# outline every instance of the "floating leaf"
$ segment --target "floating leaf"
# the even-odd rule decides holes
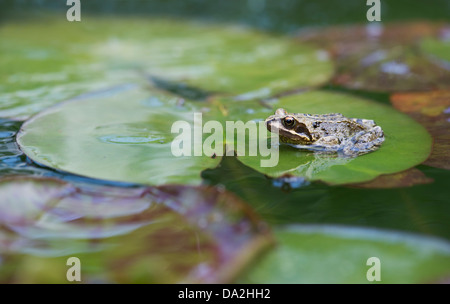
[[[303,42],[313,43],[329,49],[338,58],[342,58],[372,48],[383,45],[412,44],[425,37],[434,36],[438,33],[441,25],[427,22],[403,22],[401,23],[391,23],[386,25],[381,23],[370,23],[364,26],[359,25],[305,28],[299,32],[297,38]]]
[[[242,164],[237,158],[229,157],[223,159],[217,168],[205,170],[202,175],[206,183],[223,187],[236,194],[248,203],[267,222],[272,225],[283,225],[295,223],[355,225],[373,228],[380,228],[392,230],[398,230],[440,237],[450,240],[450,223],[448,216],[450,209],[448,202],[448,194],[445,190],[450,176],[450,171],[426,166],[419,166],[420,171],[435,182],[414,187],[382,189],[339,186],[330,187],[322,183],[314,182],[308,183],[300,178],[295,179],[282,177],[276,179],[267,177],[257,171]]]
[[[421,46],[424,51],[425,52],[430,55],[432,60],[434,60],[439,64],[446,66],[447,68],[450,67],[450,26],[442,28],[437,36],[438,37],[429,37],[423,41],[422,40]]]
[[[417,50],[416,43],[422,38],[436,35],[441,27],[437,24],[417,23],[396,24],[384,26],[377,23],[366,26],[348,26],[318,29],[301,32],[298,38],[302,41],[313,42],[329,49],[336,58],[337,64],[337,72],[333,81],[334,83],[348,88],[387,92],[396,91],[410,91],[448,88],[450,81],[450,71],[431,61]]]
[[[0,49],[0,117],[9,117],[23,120],[47,107],[85,92],[99,89],[128,81],[136,78],[135,72],[108,67],[105,62],[101,60],[89,51],[89,45],[105,38],[101,35],[108,35],[106,29],[97,28],[93,31],[92,25],[87,25],[87,21],[74,26],[63,18],[48,15],[44,18],[37,18],[20,23],[14,22],[3,22],[0,32],[0,38],[2,42]]]
[[[194,124],[194,109],[189,102],[179,105],[179,98],[135,85],[128,85],[55,106],[25,122],[16,139],[24,153],[37,163],[76,174],[100,179],[158,185],[171,183],[192,184],[200,184],[200,170],[216,166],[219,160],[208,155],[194,156],[194,145],[188,150],[191,156],[175,156],[171,145],[178,133],[171,133],[173,123],[179,120],[189,124],[191,141]],[[173,131],[181,133],[180,129]]]
[[[376,91],[412,91],[449,88],[450,79],[450,72],[431,62],[426,58],[415,51],[401,46],[387,48],[378,48],[375,50],[353,56],[341,61],[337,74],[333,82],[351,89],[360,89]]]
[[[203,282],[207,283],[231,281],[248,261],[272,242],[267,229],[243,203],[231,194],[213,188],[168,186],[152,188],[77,187],[54,179],[17,178],[0,180],[0,218],[2,225],[0,231],[0,256],[7,264],[0,264],[0,281],[19,283],[66,283],[66,261],[69,256],[75,256],[81,260],[83,272],[82,282],[149,283]]]
[[[436,91],[432,92],[400,93],[391,95],[391,101],[395,108],[406,113],[425,126],[432,136],[434,140],[432,153],[424,164],[440,168],[450,169],[450,156],[448,152],[450,148],[450,134],[448,131],[450,124],[450,91]]]
[[[273,108],[284,108],[290,113],[307,113],[314,114],[341,113],[347,117],[373,119],[384,131],[386,139],[379,150],[353,158],[345,158],[332,155],[321,155],[283,145],[279,149],[279,163],[273,167],[261,167],[261,157],[244,156],[239,158],[244,164],[272,177],[279,177],[287,174],[305,177],[310,180],[320,180],[332,184],[342,184],[368,181],[382,174],[388,174],[403,171],[425,161],[431,150],[431,138],[423,127],[407,116],[394,110],[390,107],[346,94],[316,91],[296,95],[286,96],[273,103]],[[420,145],[415,144],[420,141]]]
[[[236,95],[266,96],[294,88],[315,86],[326,82],[333,74],[333,66],[325,52],[311,46],[296,42],[286,37],[264,33],[239,26],[228,26],[176,20],[142,20],[136,19],[126,32],[122,29],[116,33],[117,39],[104,39],[91,46],[91,51],[97,56],[115,64],[120,63],[129,66],[139,67],[142,71],[160,81],[165,80],[181,82],[188,86],[199,88],[206,92]],[[130,24],[124,21],[124,28]],[[118,20],[114,19],[114,25]]]
[[[264,96],[293,88],[315,86],[326,82],[333,74],[333,65],[323,52],[279,35],[271,35],[237,26],[215,25],[190,21],[157,19],[105,17],[87,18],[75,26],[59,16],[50,15],[43,18],[35,18],[24,23],[7,22],[3,24],[0,33],[1,44],[0,49],[0,116],[23,119],[51,105],[78,95],[85,92],[147,77],[167,83],[176,83],[183,87],[188,87],[190,96],[199,88],[206,92],[236,95],[252,92],[249,96]]]
[[[415,168],[412,168],[405,171],[397,173],[379,176],[373,180],[365,183],[350,185],[351,187],[362,188],[372,188],[376,189],[389,188],[393,188],[408,187],[416,185],[432,183],[434,180],[428,177],[419,170]]]
[[[174,122],[178,120],[186,121],[193,128],[193,107],[188,104],[180,108],[177,104],[176,98],[134,87],[107,96],[97,96],[63,104],[44,112],[25,123],[17,137],[21,149],[35,162],[54,168],[89,177],[119,181],[152,184],[177,183],[194,184],[200,183],[200,170],[217,166],[219,159],[211,155],[195,156],[191,150],[191,156],[175,157],[172,150],[172,144],[175,134],[169,133]],[[239,159],[245,164],[271,176],[278,177],[286,174],[305,177],[310,180],[320,180],[334,184],[353,183],[371,180],[379,175],[403,171],[424,161],[430,152],[430,138],[426,131],[411,119],[389,107],[344,94],[320,92],[310,92],[281,98],[271,105],[275,108],[284,107],[290,112],[322,113],[339,112],[348,117],[373,119],[385,130],[386,140],[379,150],[354,158],[346,158],[327,155],[320,155],[286,146],[280,147],[278,164],[274,167],[261,167],[261,160],[268,158],[260,154],[255,156],[238,151]],[[253,101],[226,104],[214,103],[211,108],[204,108],[206,121],[212,119],[220,121],[254,120],[259,122],[274,112]],[[161,101],[159,107],[147,107],[149,98]],[[239,138],[235,137],[233,142],[226,142],[234,145]],[[420,139],[421,145],[414,144]],[[122,100],[129,100],[125,105]],[[245,145],[253,146],[252,142]]]
[[[318,225],[294,225],[279,229],[275,232],[279,245],[277,249],[269,253],[252,269],[240,279],[241,283],[347,283],[370,283],[366,275],[371,267],[375,265],[372,261],[367,266],[368,258],[375,257],[379,259],[380,267],[380,283],[425,283],[437,280],[450,275],[450,247],[449,243],[439,239],[425,238],[410,234],[379,230],[354,227]]]

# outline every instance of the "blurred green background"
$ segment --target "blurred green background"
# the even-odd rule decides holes
[[[83,13],[107,14],[137,14],[159,16],[174,16],[194,18],[205,20],[221,21],[245,24],[266,30],[283,32],[287,33],[295,31],[301,26],[359,23],[367,23],[366,14],[368,7],[365,0],[249,0],[237,1],[173,0],[81,0]],[[450,1],[444,0],[423,1],[419,0],[381,0],[382,22],[429,19],[435,21],[449,20]],[[6,18],[12,13],[36,12],[42,9],[49,9],[59,11],[67,11],[66,1],[42,0],[0,0],[2,18]]]

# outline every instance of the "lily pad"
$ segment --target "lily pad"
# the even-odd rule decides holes
[[[379,267],[380,280],[372,283],[430,283],[441,279],[450,275],[450,244],[442,240],[425,238],[411,234],[380,230],[341,226],[301,225],[294,225],[283,228],[279,228],[275,233],[279,244],[277,249],[269,253],[252,269],[239,279],[241,283],[347,283],[371,283],[367,278],[367,273],[374,275],[370,269],[374,265],[372,261],[367,265],[369,258],[374,257],[379,259]]]
[[[450,148],[450,134],[448,131],[450,124],[450,91],[434,91],[430,92],[404,93],[392,94],[391,101],[395,108],[409,115],[423,125],[430,133],[433,137],[433,149],[430,157],[426,160],[425,164],[439,168],[450,169],[450,156],[448,152]]]
[[[333,55],[339,59],[377,46],[386,45],[413,44],[424,38],[437,35],[443,25],[426,22],[413,22],[391,23],[385,24],[376,22],[365,25],[348,25],[328,27],[319,27],[305,28],[297,33],[297,39],[304,42],[317,44],[330,50]]]
[[[279,150],[279,163],[273,167],[260,167],[260,157],[243,156],[239,158],[244,164],[272,177],[279,177],[285,175],[301,176],[311,180],[319,180],[332,184],[342,184],[368,181],[382,174],[388,174],[402,171],[415,166],[425,161],[431,151],[431,138],[425,129],[409,117],[397,111],[386,105],[345,94],[319,91],[313,91],[300,94],[283,97],[273,103],[273,108],[284,108],[290,113],[308,113],[312,114],[341,113],[347,117],[373,119],[384,131],[386,140],[378,150],[355,158],[347,158],[330,155],[322,155],[282,145]],[[420,141],[420,145],[415,144]]]
[[[75,25],[58,16],[49,15],[41,18],[34,18],[23,23],[4,22],[0,30],[0,111],[0,117],[11,117],[22,119],[56,103],[86,92],[130,81],[152,77],[159,79],[178,82],[201,89],[207,92],[237,95],[251,92],[250,96],[265,96],[289,89],[319,85],[327,81],[333,73],[333,65],[324,52],[280,35],[272,35],[241,27],[226,25],[218,25],[182,20],[106,17],[87,18]]]
[[[335,56],[337,71],[332,83],[352,89],[357,89],[386,92],[427,90],[448,88],[450,81],[450,71],[442,65],[431,60],[417,49],[421,39],[434,37],[442,26],[438,24],[432,24],[421,22],[412,23],[384,25],[376,23],[365,26],[349,26],[315,29],[302,31],[299,35],[299,40],[305,42],[312,42],[320,46],[325,47]],[[445,52],[444,48],[439,52]]]
[[[337,74],[333,81],[335,84],[354,89],[363,89],[367,90],[388,92],[399,91],[411,91],[449,88],[450,78],[450,71],[435,64],[413,49],[409,49],[403,46],[397,46],[395,47],[385,48],[381,47],[370,51],[353,56],[341,61],[338,70]]]
[[[317,86],[329,80],[333,73],[333,65],[327,56],[326,52],[315,47],[294,41],[288,37],[268,34],[240,26],[208,24],[183,20],[145,20],[133,19],[133,24],[114,19],[114,28],[122,22],[121,26],[127,30],[117,29],[116,39],[105,39],[90,47],[93,53],[111,63],[121,63],[126,66],[137,67],[148,75],[163,79],[181,82],[189,86],[196,87],[210,93],[224,93],[228,95],[240,95],[256,97],[272,95],[276,93],[294,88]]]
[[[25,123],[17,137],[19,145],[26,155],[36,162],[50,167],[85,176],[109,180],[151,184],[155,185],[169,183],[200,184],[200,171],[215,167],[219,162],[219,158],[209,155],[195,156],[193,144],[190,156],[175,157],[171,146],[176,134],[170,134],[173,122],[183,120],[193,126],[193,111],[205,111],[205,120],[214,119],[222,123],[226,120],[261,121],[274,112],[255,101],[224,103],[212,101],[212,105],[199,108],[188,102],[180,107],[176,98],[153,91],[144,90],[138,86],[102,96],[97,95],[56,106],[36,116]],[[245,151],[237,150],[239,159],[245,164],[273,177],[279,177],[287,174],[305,177],[310,180],[320,180],[333,184],[364,182],[381,175],[403,171],[424,161],[430,152],[431,140],[426,130],[406,115],[400,113],[387,106],[343,94],[324,92],[309,92],[303,94],[284,97],[272,102],[273,108],[282,107],[291,112],[322,113],[339,112],[349,117],[373,119],[385,130],[386,141],[379,150],[356,158],[347,158],[315,154],[284,146],[280,147],[278,164],[273,167],[261,167],[261,160],[268,158],[260,155],[253,156],[246,152],[254,143],[246,142]],[[237,136],[231,142],[225,141],[228,145],[236,143]],[[222,133],[217,144],[221,145]],[[415,145],[418,139],[422,145]]]
[[[17,137],[17,142],[24,153],[34,161],[42,165],[76,174],[99,179],[156,185],[173,183],[184,184],[201,184],[200,170],[216,166],[220,160],[207,155],[194,156],[194,144],[188,151],[190,155],[177,157],[172,150],[173,140],[178,136],[176,132],[183,134],[179,129],[171,133],[173,122],[184,121],[191,130],[190,137],[193,132],[194,107],[188,102],[181,104],[179,98],[137,85],[126,85],[107,91],[91,95],[55,106],[41,113],[24,123]]]
[[[264,248],[270,245],[272,240],[267,229],[241,201],[229,193],[209,187],[190,187],[168,186],[157,188],[147,188],[82,187],[76,187],[58,180],[42,178],[17,178],[0,180],[1,203],[0,256],[5,263],[0,263],[0,281],[11,283],[66,283],[66,259],[71,256],[79,257],[82,267],[82,282],[135,283],[165,283],[194,282],[212,283],[229,282],[240,272],[243,266]]]
[[[434,180],[428,177],[421,171],[415,168],[412,168],[405,171],[397,173],[385,175],[381,175],[371,181],[365,183],[361,183],[348,186],[359,188],[371,188],[375,189],[396,188],[407,187],[424,184],[432,183]]]
[[[75,26],[62,18],[49,15],[44,18],[35,18],[24,23],[10,22],[1,23],[0,38],[2,42],[0,49],[0,117],[7,117],[23,120],[49,106],[85,92],[99,89],[124,82],[131,79],[136,79],[136,73],[115,68],[107,67],[105,62],[100,60],[89,51],[89,46],[101,38],[101,28],[95,35],[86,23]]]
[[[218,168],[203,171],[202,175],[206,183],[222,187],[236,194],[248,203],[265,221],[274,226],[298,223],[344,225],[393,230],[438,237],[450,240],[450,222],[448,218],[450,211],[446,189],[450,175],[450,171],[422,165],[418,166],[423,175],[435,181],[415,187],[408,187],[383,189],[371,188],[356,188],[353,184],[351,189],[347,186],[337,186],[331,187],[319,182],[308,182],[300,178],[270,178],[244,165],[234,157],[225,157]],[[432,200],[429,193],[433,193]]]
[[[439,64],[446,66],[447,68],[450,67],[450,26],[442,28],[439,33],[436,37],[429,37],[421,42],[421,47],[423,51],[430,55],[431,59],[436,61]]]

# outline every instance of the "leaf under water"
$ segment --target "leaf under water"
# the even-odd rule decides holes
[[[75,186],[52,178],[23,178],[0,179],[0,220],[2,224],[0,231],[0,256],[5,263],[0,264],[0,281],[6,283],[66,283],[66,261],[69,256],[75,256],[81,259],[83,282],[132,283],[174,283],[185,282],[222,283],[231,281],[252,258],[273,242],[266,227],[243,202],[228,192],[210,187],[167,186],[156,188],[141,187],[135,188],[122,188],[102,186]]]

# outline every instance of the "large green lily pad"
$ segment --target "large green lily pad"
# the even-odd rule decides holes
[[[293,225],[276,230],[276,234],[279,244],[277,249],[267,254],[257,265],[241,278],[240,282],[247,283],[352,283],[373,283],[367,280],[367,273],[374,274],[370,269],[374,265],[371,260],[367,266],[369,258],[374,257],[379,259],[381,283],[431,283],[447,278],[450,274],[450,244],[442,240],[426,238],[414,235],[389,231],[342,226],[312,225]]]
[[[279,35],[271,35],[239,26],[216,25],[180,20],[133,20],[132,28],[125,20],[122,25],[114,19],[115,39],[105,39],[91,46],[91,52],[115,65],[119,63],[131,67],[137,67],[148,75],[184,83],[212,93],[224,93],[228,95],[240,95],[244,97],[267,96],[289,89],[314,86],[322,84],[332,76],[333,66],[325,51],[290,39]],[[111,21],[102,20],[102,25],[107,26]]]
[[[100,179],[158,185],[171,183],[184,184],[200,184],[200,170],[216,166],[219,160],[211,155],[194,156],[194,144],[190,150],[191,156],[176,157],[172,152],[172,142],[178,133],[171,133],[172,125],[175,121],[184,121],[193,128],[194,109],[189,102],[182,103],[179,98],[137,85],[126,85],[55,106],[41,113],[24,123],[17,137],[20,148],[33,160],[40,164],[72,173]]]
[[[431,151],[431,138],[425,129],[409,117],[386,105],[345,94],[319,91],[313,91],[284,97],[274,102],[273,108],[284,108],[291,113],[308,113],[312,114],[341,113],[348,117],[372,119],[385,131],[385,141],[378,150],[355,158],[346,158],[329,155],[320,155],[282,145],[279,152],[279,163],[273,167],[260,167],[260,157],[251,157],[247,156],[239,158],[243,163],[272,177],[278,177],[286,174],[305,177],[310,180],[321,180],[331,184],[340,184],[361,182],[370,180],[382,174],[394,173],[405,170],[425,161]]]
[[[225,131],[225,121],[259,121],[270,115],[273,111],[254,101],[224,103],[219,101],[213,101],[209,104],[198,104],[186,102],[181,106],[178,98],[140,87],[136,85],[62,104],[45,111],[26,122],[17,136],[17,140],[22,150],[37,163],[73,173],[96,178],[158,185],[167,183],[200,184],[200,171],[217,166],[220,159],[212,153],[195,156],[193,143],[190,156],[175,157],[172,153],[172,144],[176,134],[171,133],[172,124],[180,119],[190,124],[192,136],[194,111],[204,111],[203,124],[212,119],[221,122]],[[251,157],[249,147],[258,144],[247,141],[244,151],[237,150],[239,161],[274,178],[287,174],[305,177],[310,180],[320,180],[333,184],[355,183],[371,180],[379,175],[403,171],[424,161],[430,152],[431,140],[425,129],[409,117],[387,106],[343,94],[324,92],[309,92],[303,94],[284,97],[274,102],[273,107],[284,107],[290,112],[321,113],[339,112],[349,117],[373,119],[385,130],[386,140],[379,150],[354,158],[345,158],[332,155],[320,155],[286,146],[279,147],[279,163],[273,167],[261,167],[261,161],[269,158],[260,154]],[[224,142],[237,149],[236,138]],[[222,144],[222,133],[216,144]],[[203,140],[210,135],[205,132]]]
[[[105,17],[85,18],[79,23],[71,23],[60,17],[50,16],[35,18],[19,24],[11,21],[2,24],[0,31],[0,117],[12,117],[22,119],[60,101],[76,96],[81,93],[140,78],[152,78],[174,81],[199,88],[207,92],[240,95],[242,99],[269,95],[293,88],[314,86],[326,82],[333,74],[333,65],[324,52],[318,48],[306,45],[278,35],[272,35],[236,26],[211,24],[181,20]]]
[[[0,222],[0,258],[7,263],[0,263],[0,283],[67,283],[66,273],[69,268],[66,264],[68,257],[78,257],[81,262],[81,279],[83,283],[103,282],[110,283],[174,283],[185,282],[222,283],[231,281],[252,258],[273,242],[268,229],[243,202],[228,192],[209,187],[169,186],[148,188],[144,187],[124,188],[86,185],[76,186],[58,180],[45,178],[12,178],[0,180]]]
[[[102,35],[108,35],[106,31],[102,33],[102,29],[95,30],[82,24],[75,26],[62,18],[49,15],[41,18],[34,18],[25,22],[4,22],[0,28],[0,68],[0,117],[6,117],[18,119],[24,119],[41,110],[56,103],[78,95],[82,93],[124,82],[135,77],[135,73],[108,66],[94,54],[89,51],[89,46],[101,39],[106,39]]]

